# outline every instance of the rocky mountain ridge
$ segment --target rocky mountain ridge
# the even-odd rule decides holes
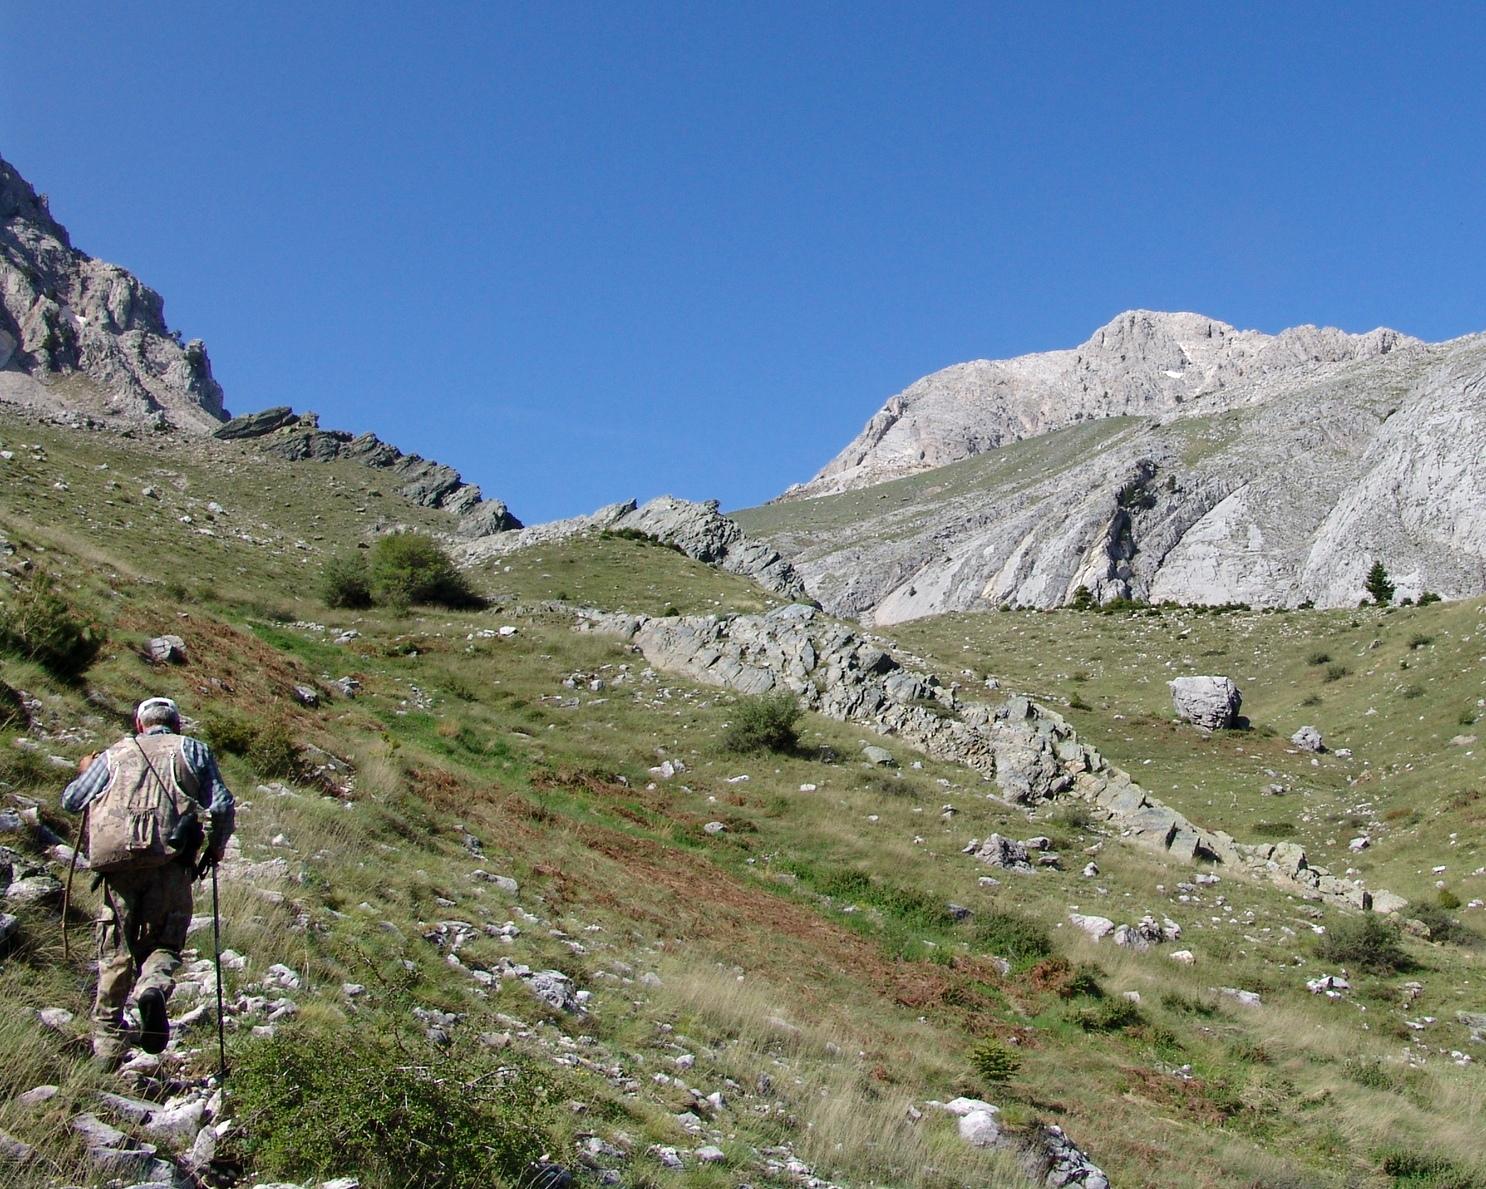
[[[831,611],[883,623],[1005,604],[1046,608],[1070,602],[1082,586],[1099,602],[1122,598],[1197,604],[1245,603],[1255,607],[1357,604],[1369,566],[1382,560],[1403,598],[1430,592],[1461,598],[1486,589],[1486,334],[1437,345],[1415,344],[1370,354],[1224,389],[1157,416],[1132,416],[1085,421],[920,475],[810,500],[792,500],[736,514],[746,531],[770,541],[799,569],[813,595]]]
[[[7,162],[0,158],[0,400],[45,410],[61,408],[115,420],[147,421],[206,433],[226,418],[222,389],[214,378],[205,345],[200,339],[184,342],[165,322],[163,298],[123,268],[92,258],[73,246],[67,230],[53,217],[47,201]]]
[[[1339,363],[1374,358],[1420,345],[1418,340],[1383,327],[1361,335],[1306,324],[1271,335],[1235,327],[1200,314],[1131,310],[1117,316],[1077,348],[1030,354],[1006,360],[977,360],[950,366],[923,378],[889,399],[853,440],[808,483],[790,488],[782,498],[803,498],[854,489],[927,470],[1082,421],[1122,415],[1160,415],[1205,398],[1209,410],[1248,400],[1253,389],[1300,379]]]
[[[328,461],[343,459],[392,472],[404,481],[398,492],[415,505],[447,511],[458,517],[458,532],[466,537],[481,537],[523,528],[501,499],[485,499],[477,485],[466,483],[454,468],[402,452],[373,434],[321,429],[317,413],[299,414],[286,405],[233,419],[215,430],[213,436],[222,440],[252,442],[266,453],[292,461]]]

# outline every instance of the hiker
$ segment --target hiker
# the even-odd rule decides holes
[[[207,744],[180,733],[180,709],[170,698],[152,697],[139,704],[134,716],[134,734],[78,762],[79,774],[62,793],[63,810],[86,813],[83,824],[88,861],[103,889],[104,903],[97,918],[98,982],[93,1015],[93,1052],[109,1068],[119,1064],[128,1046],[123,1010],[132,988],[139,1021],[139,1045],[148,1053],[162,1052],[169,1039],[168,1002],[192,915],[192,881],[219,862],[234,824],[234,802]],[[202,810],[209,816],[209,827],[201,825]]]

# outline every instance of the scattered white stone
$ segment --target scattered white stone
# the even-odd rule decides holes
[[[1068,918],[1074,926],[1084,932],[1094,941],[1098,941],[1115,930],[1115,923],[1110,919],[1100,916],[1087,915],[1076,913],[1071,913]]]
[[[1193,951],[1183,949],[1169,953],[1168,957],[1173,961],[1187,965],[1194,965],[1196,960]]]
[[[999,1143],[1001,1132],[993,1111],[976,1110],[969,1112],[960,1118],[958,1125],[959,1134],[964,1141],[974,1147],[981,1148],[995,1147]]]

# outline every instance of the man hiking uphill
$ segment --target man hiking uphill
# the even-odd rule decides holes
[[[166,1007],[192,915],[192,881],[220,860],[233,826],[234,802],[207,744],[180,734],[180,711],[171,699],[155,696],[141,703],[135,713],[134,732],[99,755],[85,757],[61,798],[64,810],[86,813],[84,831],[88,862],[103,884],[104,904],[97,919],[98,983],[93,1015],[95,1057],[111,1067],[120,1063],[129,1044],[122,1012],[132,987],[140,1024],[138,1043],[146,1052],[159,1053],[168,1043],[169,1025]],[[205,841],[205,852],[198,864],[198,850]]]

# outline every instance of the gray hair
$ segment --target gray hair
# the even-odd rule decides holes
[[[140,729],[158,725],[166,725],[177,729],[181,720],[178,706],[170,699],[162,697],[153,697],[141,703],[136,710],[136,721]]]

